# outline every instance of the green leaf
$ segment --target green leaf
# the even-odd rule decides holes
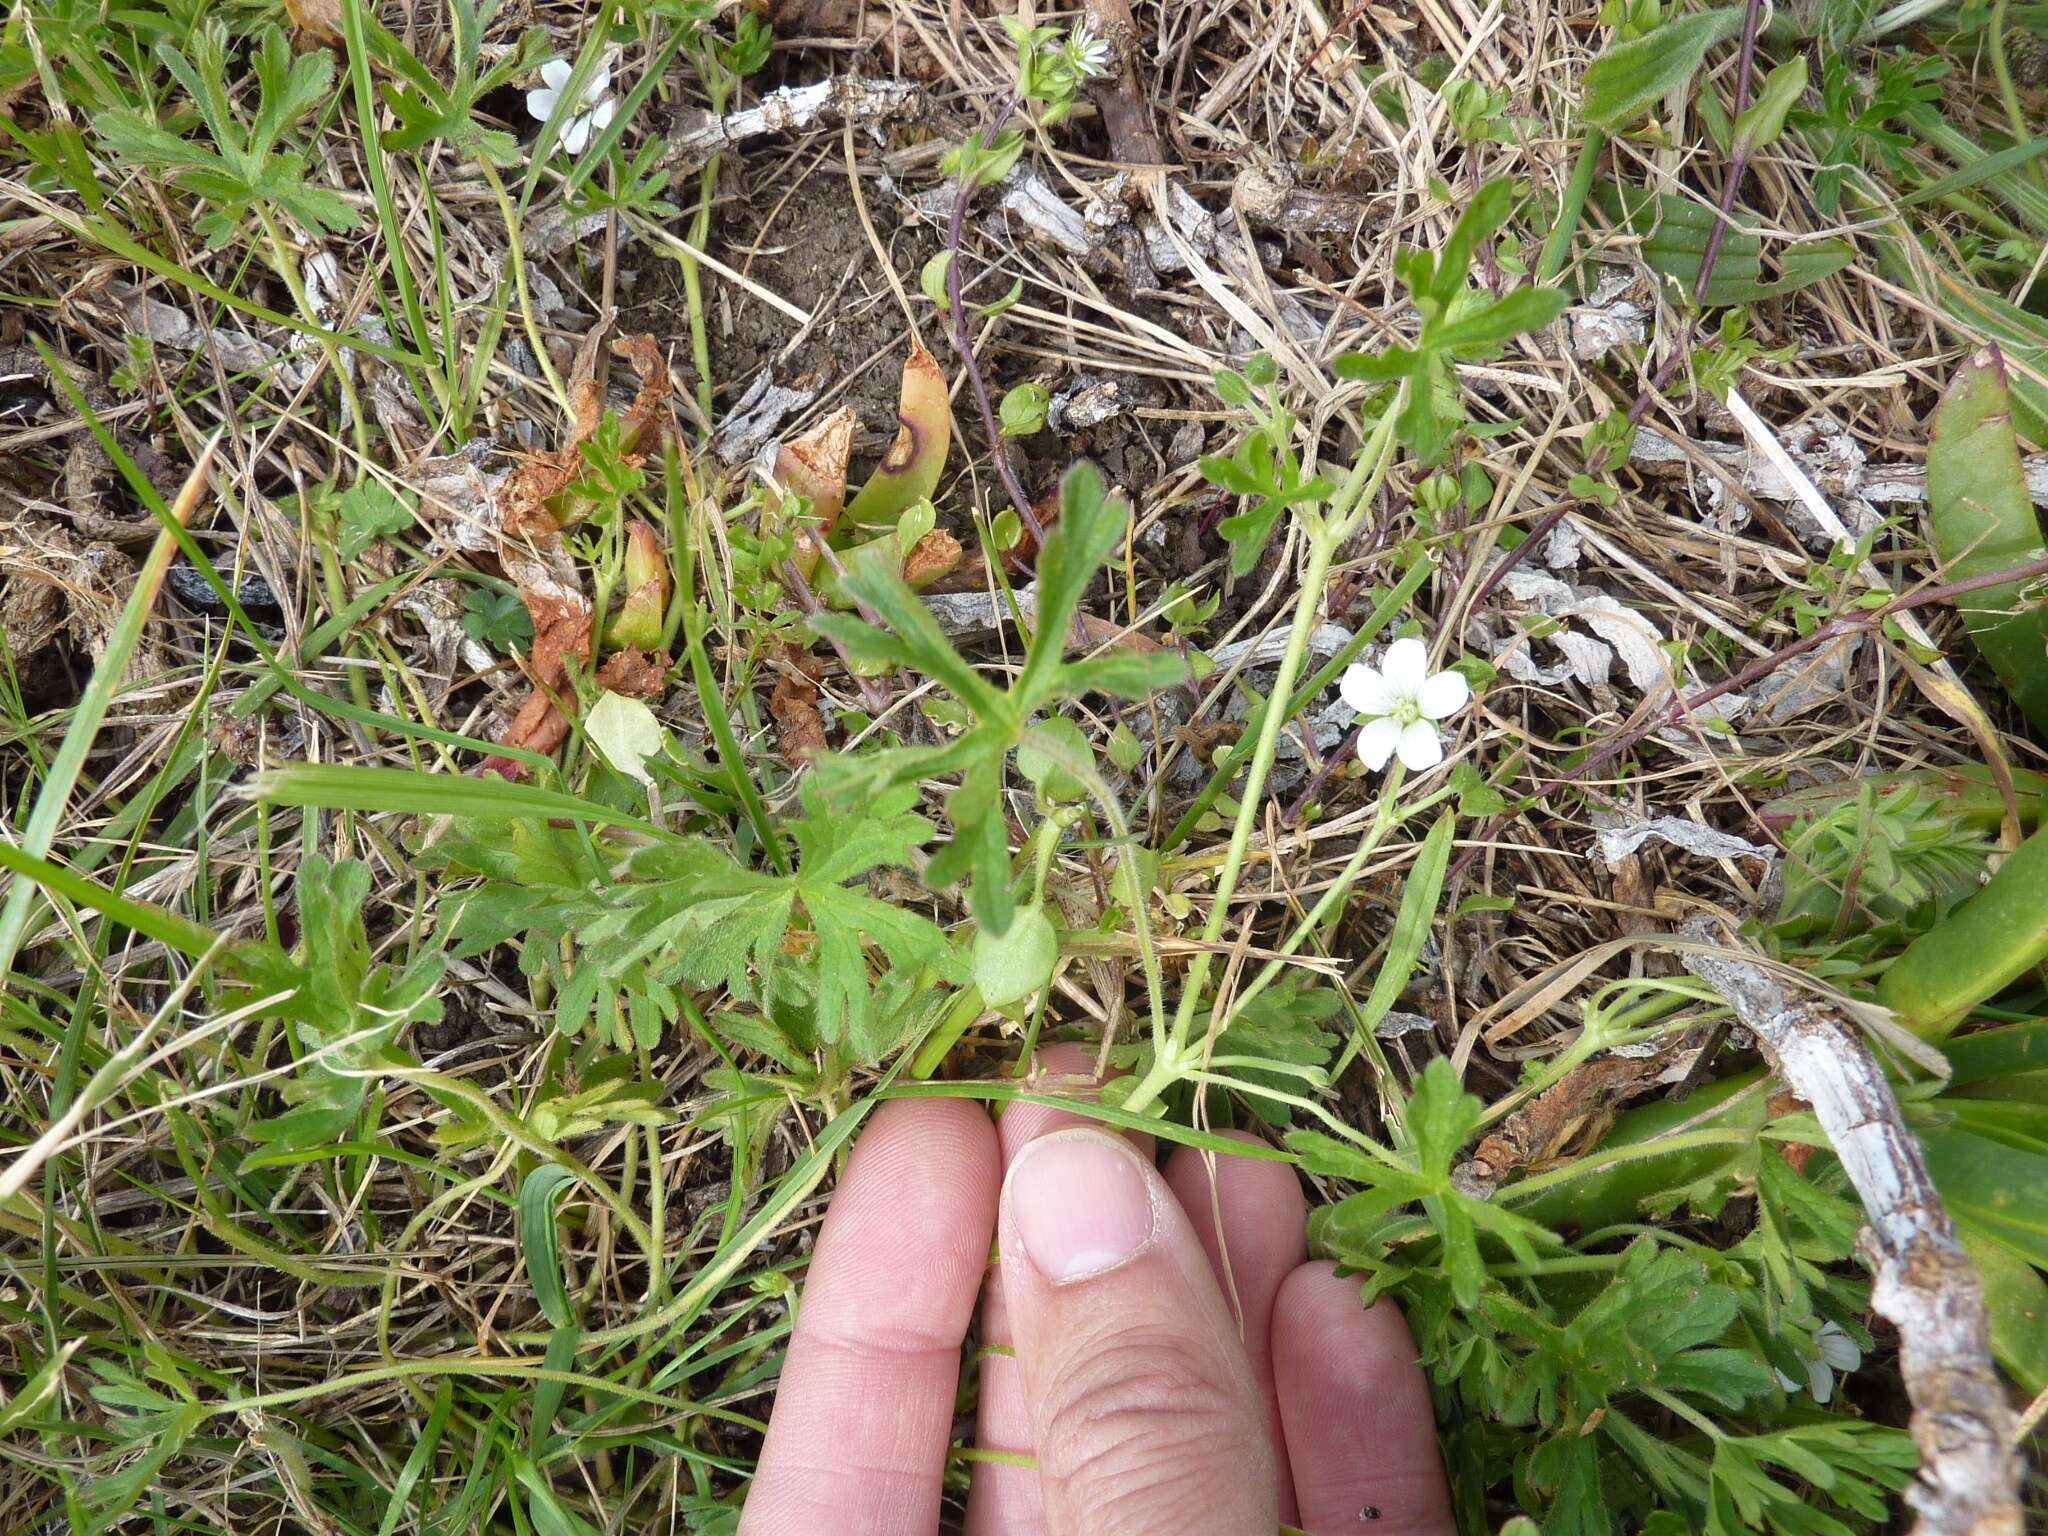
[[[1338,356],[1331,365],[1340,378],[1371,383],[1386,383],[1410,376],[1416,369],[1419,359],[1414,350],[1396,345],[1378,354],[1349,353]]]
[[[1033,435],[1045,426],[1050,399],[1049,391],[1042,384],[1028,381],[1012,388],[1005,393],[999,408],[999,421],[1002,434],[1007,438]]]
[[[194,102],[211,145],[179,137],[125,106],[103,114],[99,126],[103,142],[117,154],[136,163],[169,172],[187,190],[214,205],[194,223],[213,247],[227,243],[252,205],[269,201],[313,232],[348,230],[358,222],[358,212],[329,189],[305,185],[306,154],[282,144],[282,136],[326,99],[333,80],[333,57],[319,49],[295,56],[279,27],[264,27],[253,58],[257,88],[253,118],[247,122],[237,115],[224,87],[230,76],[225,25],[210,19],[192,33],[190,58],[168,42],[158,43],[156,57]]]
[[[980,306],[976,311],[976,317],[980,322],[990,320],[1005,312],[1019,301],[1023,292],[1023,278],[1013,279],[1012,285],[1001,298]]]
[[[1560,289],[1524,287],[1516,289],[1470,314],[1427,333],[1428,345],[1459,354],[1493,350],[1523,332],[1540,329],[1554,322],[1568,305],[1570,297]]]
[[[1410,284],[1417,296],[1434,297],[1443,306],[1465,291],[1472,260],[1482,243],[1504,225],[1513,203],[1514,185],[1508,178],[1496,177],[1480,185],[1452,227],[1432,265],[1424,252],[1412,251],[1405,254],[1415,262],[1418,273],[1430,273]]]
[[[556,1330],[575,1327],[576,1319],[564,1286],[558,1251],[558,1240],[553,1207],[562,1189],[573,1182],[573,1174],[557,1164],[545,1163],[534,1168],[522,1181],[518,1202],[520,1239],[531,1287],[544,1315]]]
[[[1930,1172],[1946,1206],[1959,1224],[1966,1224],[1980,1241],[1993,1242],[2036,1266],[2048,1270],[2048,1215],[2037,1195],[2048,1183],[2048,1155],[2025,1150],[1954,1127],[1919,1127]]]
[[[2030,1396],[2048,1389],[2048,1284],[2034,1265],[2004,1244],[1982,1234],[1972,1222],[1958,1222],[1958,1236],[1982,1280],[1993,1353],[1999,1363]]]
[[[1807,80],[1807,65],[1803,55],[1794,55],[1791,59],[1773,68],[1765,80],[1755,100],[1736,118],[1732,151],[1737,158],[1746,160],[1775,142],[1782,132],[1787,115],[1803,94]]]
[[[948,276],[954,253],[949,249],[942,249],[926,261],[920,270],[919,287],[925,297],[943,313],[949,310]]]
[[[419,815],[446,815],[495,820],[568,820],[596,826],[627,826],[652,834],[658,831],[642,817],[570,795],[496,778],[353,765],[297,763],[258,776],[248,789],[252,797],[272,803],[358,811],[396,811]]]
[[[586,735],[613,770],[650,788],[654,783],[645,765],[649,759],[661,757],[666,743],[666,731],[645,702],[606,690],[588,710],[583,724]]]
[[[1048,534],[1037,564],[1037,603],[1033,643],[1012,691],[1022,715],[1053,694],[1053,677],[1061,664],[1066,634],[1087,586],[1128,528],[1130,508],[1120,497],[1108,497],[1096,466],[1083,460],[1068,471],[1061,484],[1059,520]]]
[[[1064,663],[1058,677],[1058,694],[1070,697],[1096,692],[1119,697],[1140,698],[1153,691],[1182,684],[1189,676],[1188,664],[1177,651],[1140,651],[1116,649],[1094,657]]]
[[[1477,1097],[1466,1092],[1448,1058],[1434,1057],[1419,1077],[1407,1105],[1406,1122],[1420,1169],[1426,1177],[1447,1179],[1456,1155],[1478,1123],[1485,1107]]]
[[[337,551],[343,562],[353,562],[378,539],[391,537],[412,526],[414,500],[410,493],[396,494],[383,480],[372,476],[364,479],[340,493],[335,503],[339,527]]]
[[[317,854],[303,856],[296,879],[301,944],[290,961],[258,949],[246,950],[236,963],[253,985],[282,994],[271,1011],[291,1021],[304,1059],[279,1094],[292,1109],[246,1127],[245,1136],[280,1150],[302,1150],[341,1137],[362,1108],[380,1066],[410,1060],[387,1052],[398,1032],[409,1024],[438,1022],[443,1010],[437,994],[446,959],[437,948],[421,947],[404,967],[374,963],[363,919],[371,881],[368,866],[354,859],[333,864]]]
[[[1361,1033],[1369,1033],[1384,1019],[1410,981],[1433,923],[1447,871],[1455,827],[1455,815],[1447,812],[1438,819],[1425,838],[1403,886],[1402,897],[1388,945],[1370,993],[1358,1016],[1357,1027]]]
[[[1596,193],[1594,201],[1623,227],[1643,238],[1639,250],[1646,264],[1679,290],[1689,305],[1715,220],[1715,210],[1687,198],[1651,195],[1639,188],[1605,188]],[[1818,282],[1847,266],[1856,257],[1853,247],[1841,240],[1808,241],[1786,246],[1779,257],[1780,276],[1773,281],[1763,278],[1763,239],[1731,222],[1726,232],[1702,303],[1709,308],[1751,304],[1786,296]]]
[[[871,561],[849,570],[846,589],[873,609],[890,627],[885,632],[847,615],[816,614],[809,622],[821,635],[845,645],[860,661],[899,666],[935,679],[969,706],[978,719],[1010,720],[1009,705],[1001,692],[982,679],[951,644],[926,606],[887,562]]]
[[[1934,413],[1927,461],[1930,532],[1946,578],[1959,581],[2048,557],[2048,544],[2028,490],[2013,423],[2013,405],[2004,359],[1994,345],[1960,366]],[[2048,604],[2026,601],[2028,583],[2013,582],[1970,593],[1957,602],[1973,640],[2012,697],[2037,727],[2048,730]]]
[[[718,987],[771,1011],[799,986],[808,998],[809,1028],[824,1042],[867,1036],[875,1021],[867,948],[871,945],[899,969],[957,972],[957,960],[942,931],[927,918],[848,885],[880,867],[907,867],[932,831],[929,821],[903,811],[914,788],[888,791],[859,811],[827,812],[822,789],[806,779],[803,816],[787,824],[799,851],[798,869],[786,876],[747,870],[711,843],[695,840],[640,848],[608,882],[550,898],[537,910],[517,905],[511,922],[529,924],[545,938],[553,912],[581,946],[577,1008],[588,1009],[591,998],[622,995],[649,1032],[674,1013],[673,989],[679,981]],[[476,928],[465,913],[465,931],[492,937],[505,926]]]
[[[0,1404],[0,1434],[10,1434],[35,1420],[43,1405],[56,1397],[62,1387],[66,1370],[72,1357],[86,1341],[82,1335],[61,1343],[52,1355],[30,1372],[6,1402]]]
[[[1730,6],[1679,17],[1636,39],[1612,44],[1587,66],[1583,79],[1582,115],[1587,122],[1612,133],[1630,126],[1657,102],[1692,79],[1712,45],[1734,34],[1741,24],[1741,9]]]

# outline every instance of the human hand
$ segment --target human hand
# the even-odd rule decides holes
[[[930,1536],[937,1530],[962,1343],[980,1297],[984,1343],[1011,1343],[1016,1355],[983,1357],[976,1445],[1036,1455],[1037,1467],[976,1463],[966,1515],[966,1536],[1273,1536],[1282,1521],[1318,1536],[1447,1536],[1453,1530],[1427,1390],[1406,1325],[1390,1302],[1361,1309],[1357,1283],[1306,1259],[1306,1203],[1292,1170],[1281,1163],[1176,1150],[1160,1175],[1147,1137],[1117,1137],[1065,1112],[1017,1104],[994,1126],[977,1104],[902,1100],[881,1107],[859,1140],[818,1238],[763,1452],[740,1525],[741,1536]],[[988,1267],[991,1231],[999,1233],[1000,1265]]]

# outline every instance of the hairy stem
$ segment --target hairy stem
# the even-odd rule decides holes
[[[1132,1112],[1143,1112],[1169,1084],[1183,1076],[1193,1018],[1213,961],[1213,951],[1228,924],[1230,903],[1243,868],[1282,730],[1291,716],[1285,709],[1269,708],[1263,717],[1233,829],[1202,936],[1206,947],[1196,955],[1186,976],[1170,1034],[1156,1042],[1153,1066],[1125,1103]],[[1337,549],[1364,507],[1370,502],[1391,463],[1399,399],[1390,403],[1330,506],[1327,516],[1305,522],[1310,551],[1285,648],[1269,695],[1273,700],[1289,700],[1307,652]]]

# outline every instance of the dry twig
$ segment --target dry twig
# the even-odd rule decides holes
[[[1902,1372],[1912,1407],[1911,1427],[1921,1458],[1919,1479],[1906,1495],[1918,1514],[1915,1536],[2019,1536],[2022,1526],[2018,1492],[2021,1465],[2012,1443],[2012,1416],[1989,1355],[1988,1325],[1979,1275],[1964,1252],[1882,1070],[1840,1010],[1824,1001],[1793,1001],[1762,967],[1742,955],[1714,919],[1700,915],[1682,926],[1683,935],[1704,947],[1682,954],[1685,967],[1713,987],[1757,1037],[1768,1060],[1793,1092],[1810,1104],[1864,1205],[1869,1222],[1860,1243],[1874,1274],[1873,1305],[1899,1332]]]

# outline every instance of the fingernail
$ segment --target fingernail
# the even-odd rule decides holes
[[[1098,1131],[1079,1129],[1054,1133],[1031,1142],[1017,1157],[1008,1177],[1005,1196],[1014,1228],[1030,1263],[1050,1284],[1061,1285],[1100,1275],[1126,1263],[1151,1243],[1158,1222],[1152,1190],[1133,1152]]]

